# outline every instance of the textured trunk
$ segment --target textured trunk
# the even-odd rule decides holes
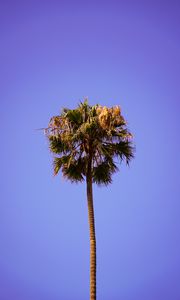
[[[96,246],[95,227],[94,217],[93,198],[92,183],[92,179],[91,168],[89,168],[89,173],[88,171],[86,179],[87,187],[87,191],[88,211],[89,220],[90,240],[90,300],[96,300]]]

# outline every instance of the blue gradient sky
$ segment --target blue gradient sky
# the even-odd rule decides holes
[[[180,4],[176,1],[114,1],[104,2],[22,1],[2,1],[0,5],[0,54],[1,66],[0,70],[1,128],[1,153],[0,248],[0,300],[7,300],[82,300],[89,299],[89,232],[85,188],[84,184],[72,185],[59,176],[54,178],[52,174],[52,160],[45,137],[35,128],[46,127],[51,116],[57,114],[63,106],[74,108],[84,96],[88,96],[91,105],[98,103],[109,106],[119,104],[132,132],[134,133],[136,146],[136,157],[129,168],[122,165],[121,172],[114,176],[113,184],[107,188],[94,188],[95,211],[97,240],[97,290],[98,300],[180,300],[180,257],[179,178],[180,162],[179,158],[180,144],[179,140],[180,58]]]

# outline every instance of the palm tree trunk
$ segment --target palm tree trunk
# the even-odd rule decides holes
[[[95,226],[94,215],[93,200],[92,181],[92,176],[91,172],[92,171],[88,172],[86,178],[87,187],[87,191],[88,211],[89,220],[90,238],[90,300],[96,300],[96,245]]]

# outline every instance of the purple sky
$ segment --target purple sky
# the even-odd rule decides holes
[[[134,134],[136,147],[136,157],[129,167],[122,165],[121,172],[114,176],[113,184],[106,188],[94,188],[95,211],[97,240],[97,292],[98,300],[180,300],[180,234],[180,200],[180,178],[179,174],[180,166],[179,118],[180,96],[180,3],[176,1],[112,1],[106,2],[62,1],[15,1],[2,0],[0,4],[0,50],[1,152],[0,249],[0,300],[82,300],[89,299],[89,232],[85,188],[84,184],[72,185],[60,177],[52,177],[52,160],[45,137],[36,128],[46,127],[51,116],[58,114],[62,107],[74,108],[83,97],[88,96],[90,104],[113,105],[120,105],[124,116],[128,121],[129,127]]]

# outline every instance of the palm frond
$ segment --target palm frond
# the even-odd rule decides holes
[[[69,144],[63,141],[60,136],[53,136],[53,135],[48,137],[49,139],[49,147],[50,151],[56,154],[66,153],[66,152],[70,151],[70,149]]]
[[[93,171],[93,182],[99,185],[107,185],[111,183],[112,183],[112,174],[119,170],[118,169],[116,165],[111,160],[107,160],[105,161],[104,161],[100,164],[98,166],[94,167],[92,173]]]
[[[65,164],[63,165],[62,170],[63,176],[68,179],[72,182],[80,182],[84,181],[83,173],[83,166],[81,161],[79,160],[75,161],[72,160],[69,165]]]
[[[125,160],[128,165],[130,161],[134,156],[134,147],[133,147],[131,142],[129,141],[122,141],[116,144],[114,144],[115,155],[121,159],[121,160]]]
[[[66,117],[69,121],[70,123],[71,121],[72,125],[78,125],[82,124],[82,116],[79,110],[77,109],[73,109],[75,110],[71,110],[67,111],[66,116]]]
[[[53,163],[54,175],[57,175],[60,170],[63,166],[68,166],[69,162],[71,158],[70,155],[65,155],[61,157],[54,157]]]

